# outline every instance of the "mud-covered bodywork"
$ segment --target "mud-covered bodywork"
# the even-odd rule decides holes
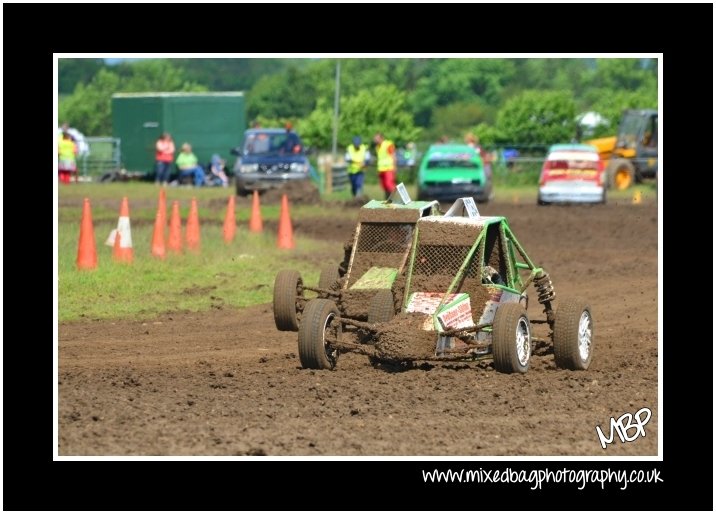
[[[345,314],[360,320],[367,320],[369,302],[378,290],[391,289],[396,277],[403,271],[408,259],[413,240],[415,225],[421,217],[432,214],[437,211],[437,204],[433,202],[411,202],[407,205],[391,204],[373,200],[360,209],[358,222],[351,246],[352,248],[345,275],[340,282],[340,305]]]
[[[361,298],[352,298],[352,305],[363,305],[360,313],[342,306],[339,311],[329,298],[313,300],[308,304],[311,315],[299,332],[299,351],[304,367],[333,367],[341,351],[360,351],[379,361],[451,360],[492,358],[498,372],[526,372],[534,343],[538,339],[532,337],[531,325],[543,323],[549,326],[558,366],[573,369],[586,369],[591,361],[593,323],[589,306],[582,299],[567,299],[559,312],[552,307],[556,296],[549,276],[531,260],[511,230],[505,217],[480,215],[471,197],[458,200],[445,215],[430,215],[419,218],[410,231],[392,227],[381,234],[391,238],[370,237],[366,243],[360,238],[370,233],[365,226],[359,226],[353,250],[352,266],[343,285],[348,296],[360,290]],[[528,297],[526,291],[530,284],[534,285],[546,319],[530,320],[527,314]],[[403,266],[398,254],[388,257],[375,250],[378,244],[386,239],[395,242],[397,248],[410,248]],[[355,287],[362,284],[362,278],[353,280],[350,273],[360,264],[361,277],[380,276],[376,283],[382,287],[392,282],[391,290]],[[359,342],[348,341],[343,332],[356,329]],[[326,362],[312,357],[325,354],[331,356]],[[394,259],[384,268],[383,258]],[[404,241],[408,234],[412,234],[412,244]]]
[[[282,330],[298,330],[303,310],[307,301],[305,293],[312,290],[320,298],[330,298],[335,302],[342,316],[363,321],[367,320],[369,302],[378,291],[389,291],[397,277],[405,268],[413,240],[415,224],[422,217],[439,213],[438,202],[414,201],[397,194],[385,201],[371,200],[360,209],[356,228],[351,238],[345,245],[345,259],[342,264],[323,267],[317,288],[304,285],[298,272],[283,270],[277,276],[274,289],[274,313],[277,329]],[[405,189],[401,187],[402,193],[406,195]]]
[[[441,334],[457,329],[491,325],[498,306],[503,303],[520,302],[526,307],[528,301],[523,286],[536,268],[524,253],[511,232],[504,217],[447,217],[431,216],[420,220],[417,225],[416,242],[407,274],[402,304],[402,313],[421,313],[424,318],[422,329],[435,332],[435,356],[441,356],[447,351],[461,348],[475,355],[488,354],[491,330],[476,330],[474,340],[485,344],[472,348],[460,344],[459,339]],[[520,273],[520,268],[530,273],[524,280]],[[516,255],[523,258],[517,263]]]

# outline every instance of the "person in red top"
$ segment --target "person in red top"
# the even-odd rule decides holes
[[[393,142],[385,138],[382,133],[378,132],[375,135],[373,140],[376,146],[377,164],[377,169],[380,182],[385,194],[387,200],[396,187],[395,183],[397,170],[397,159],[395,151],[395,146]]]
[[[155,182],[157,185],[161,184],[166,186],[168,181],[171,167],[174,160],[175,146],[172,138],[169,133],[164,132],[158,139],[155,146],[156,151],[155,158],[155,165],[156,177]]]

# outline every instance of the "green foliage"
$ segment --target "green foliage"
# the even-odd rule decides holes
[[[69,94],[73,92],[77,84],[89,82],[105,65],[102,59],[78,58],[63,58],[58,60],[58,89],[60,94]]]
[[[290,67],[282,73],[274,75],[268,75],[259,79],[247,96],[247,115],[250,120],[261,116],[268,118],[286,118],[303,117],[307,115],[315,108],[317,89],[316,83],[309,73],[295,67]]]
[[[508,100],[500,110],[497,117],[497,127],[504,142],[518,142],[524,144],[567,142],[573,138],[576,132],[575,113],[575,103],[571,91],[526,91]]]
[[[390,137],[401,142],[415,139],[416,127],[422,127],[424,140],[433,141],[444,134],[459,141],[470,128],[479,135],[484,144],[509,143],[513,144],[550,143],[570,140],[575,132],[574,117],[567,119],[569,115],[594,110],[611,121],[594,136],[614,133],[624,108],[653,108],[657,106],[657,63],[656,59],[516,58],[435,58],[427,59],[383,58],[341,58],[341,120],[339,138],[342,146],[356,132],[368,138],[377,126]],[[60,92],[75,91],[70,95],[60,97],[60,121],[67,121],[90,136],[110,134],[109,98],[113,93],[127,91],[167,91],[242,90],[246,92],[248,120],[259,119],[263,126],[281,126],[290,119],[311,146],[330,148],[335,82],[336,59],[150,59],[105,66],[100,59],[60,59]],[[399,113],[409,113],[410,119]]]
[[[362,90],[355,95],[341,99],[339,121],[338,142],[342,149],[348,145],[354,135],[361,135],[366,141],[378,131],[399,145],[417,139],[421,130],[415,126],[406,105],[406,94],[392,85],[380,85],[367,90]],[[296,126],[307,145],[322,148],[331,147],[333,115],[332,105],[322,98],[314,111]]]
[[[300,68],[306,66],[311,59],[259,58],[217,58],[185,59],[181,58],[173,60],[175,65],[185,70],[187,79],[207,86],[210,91],[247,91],[264,76],[280,73],[289,66]]]
[[[589,85],[579,102],[582,110],[596,111],[609,120],[609,125],[598,128],[595,137],[612,134],[616,132],[623,110],[630,108],[657,108],[658,104],[657,87],[657,68],[655,59],[632,59],[623,58],[619,59],[597,59],[595,68],[583,73],[582,82]]]
[[[657,71],[655,59],[651,59],[644,61],[640,59],[616,58],[618,59],[601,59],[597,60],[595,68],[583,74],[583,81],[593,88],[608,88],[615,91],[622,90],[634,90],[644,87],[652,87],[656,90],[657,78]]]
[[[432,127],[424,134],[431,140],[436,140],[441,136],[446,135],[454,139],[462,139],[465,133],[469,132],[472,127],[479,123],[489,121],[494,121],[496,109],[479,101],[459,101],[443,107],[438,107],[433,111],[432,120]]]
[[[61,122],[67,121],[72,126],[89,136],[106,136],[111,134],[111,95],[120,92],[147,92],[151,91],[186,92],[196,92],[207,91],[206,87],[187,80],[182,69],[175,67],[169,60],[144,60],[120,68],[118,73],[107,68],[101,68],[88,84],[78,83],[73,93],[63,98],[59,104],[59,118]]]
[[[528,59],[512,59],[517,70],[508,90],[509,96],[512,96],[520,91],[527,89],[552,90],[560,90],[567,89],[572,90],[575,95],[579,95],[579,89],[583,82],[582,76],[594,65],[590,59],[530,58]]]
[[[593,90],[589,92],[588,100],[590,101],[592,110],[596,111],[609,120],[609,125],[599,127],[593,137],[599,137],[605,135],[612,135],[616,133],[623,110],[631,108],[636,108],[643,109],[652,108],[656,109],[658,105],[657,93],[656,88],[643,87],[633,91],[625,90],[613,90],[606,88]]]
[[[117,74],[102,68],[86,87],[82,82],[77,85],[74,92],[59,103],[59,118],[61,122],[67,121],[71,125],[87,135],[111,135],[111,95],[119,90],[121,80]]]
[[[480,123],[471,130],[479,139],[481,144],[485,146],[491,146],[503,141],[506,141],[506,138],[499,128],[485,123]]]
[[[418,124],[425,126],[430,123],[432,110],[437,106],[444,106],[455,102],[476,101],[481,100],[489,105],[497,102],[502,89],[514,76],[515,66],[511,61],[504,59],[436,59],[429,62],[422,77],[417,80],[416,86],[411,96],[411,104]]]

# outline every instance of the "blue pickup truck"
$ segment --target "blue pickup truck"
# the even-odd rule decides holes
[[[275,128],[268,129],[256,128],[245,131],[243,146],[232,149],[231,154],[238,156],[233,169],[236,181],[236,193],[240,196],[245,196],[255,190],[259,192],[278,187],[290,181],[301,180],[311,180],[310,164],[303,144],[299,136],[291,130]]]

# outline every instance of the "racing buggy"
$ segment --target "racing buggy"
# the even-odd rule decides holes
[[[389,295],[394,281],[405,267],[411,247],[416,222],[422,217],[439,213],[439,204],[434,201],[412,201],[402,183],[387,201],[372,200],[359,209],[358,222],[352,238],[344,246],[344,258],[340,265],[326,265],[321,270],[317,287],[305,285],[299,272],[295,270],[281,270],[275,278],[273,300],[274,319],[277,329],[283,331],[298,331],[303,317],[304,308],[310,300],[306,295],[313,293],[319,298],[330,300],[340,316],[360,321],[367,321],[369,314],[367,308],[371,298],[380,292]]]
[[[333,369],[341,352],[353,351],[368,355],[373,363],[406,363],[418,361],[446,361],[491,359],[496,370],[503,373],[527,372],[534,345],[552,346],[557,367],[573,370],[586,370],[592,359],[594,340],[592,312],[589,305],[580,298],[563,298],[556,309],[556,295],[549,275],[531,260],[510,229],[506,217],[480,215],[472,198],[460,198],[445,214],[419,217],[412,231],[413,240],[405,268],[389,289],[370,290],[374,295],[369,299],[367,320],[363,321],[340,305],[333,296],[310,299],[302,310],[302,320],[298,332],[298,348],[302,366],[314,369]],[[527,312],[528,301],[527,288],[534,285],[538,302],[543,308],[544,319],[530,319]],[[533,338],[533,325],[544,324],[550,329],[545,339]]]

